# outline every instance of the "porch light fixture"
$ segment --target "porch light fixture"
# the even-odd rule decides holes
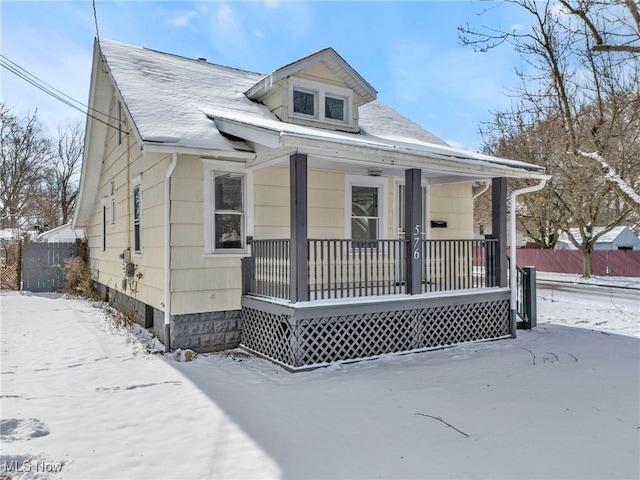
[[[369,167],[367,171],[368,175],[371,176],[377,177],[382,175],[382,168],[378,167]]]

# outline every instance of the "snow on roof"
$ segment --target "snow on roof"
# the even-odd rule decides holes
[[[44,232],[37,236],[37,240],[41,241],[58,242],[72,242],[78,239],[84,239],[84,229],[73,229],[71,223],[68,223]]]
[[[600,237],[596,240],[596,243],[610,243],[614,241],[627,229],[631,231],[628,226],[616,226],[611,230]],[[570,228],[569,231],[574,237],[578,239],[582,237],[578,228]],[[567,233],[562,233],[559,237],[558,241],[569,242]],[[593,234],[594,236],[598,234],[604,230],[604,227],[593,227]]]
[[[242,94],[260,79],[262,75],[147,49],[104,39],[100,39],[100,50],[123,101],[134,122],[142,140],[148,142],[231,151],[236,150],[237,145],[222,136],[211,121],[201,111],[202,107],[215,106],[247,112],[255,112],[256,106]]]
[[[296,139],[317,140],[329,142],[334,146],[339,145],[370,148],[385,152],[396,152],[411,155],[425,159],[429,158],[445,160],[451,165],[456,165],[461,169],[475,167],[500,167],[507,175],[507,170],[514,170],[542,173],[544,169],[538,166],[512,160],[504,159],[458,149],[449,146],[426,131],[422,132],[421,138],[438,142],[434,143],[396,133],[393,128],[389,128],[385,116],[365,115],[366,131],[356,134],[282,122],[272,114],[259,116],[221,109],[204,110],[215,122],[221,131],[251,139],[249,129],[271,134],[271,143],[263,143],[273,148],[277,146],[293,146],[296,140],[290,141],[286,139]],[[388,112],[394,112],[397,118],[404,118],[385,105],[374,100],[374,108]],[[413,123],[407,120],[407,127],[411,130]],[[240,129],[228,127],[227,122]],[[400,128],[401,122],[396,122]],[[241,127],[247,127],[244,131]]]
[[[245,143],[222,135],[214,120],[227,119],[257,128],[307,139],[322,140],[336,145],[363,146],[384,151],[398,151],[421,157],[433,156],[464,165],[489,165],[540,173],[544,168],[520,162],[497,158],[454,148],[378,100],[373,100],[359,108],[360,134],[339,132],[322,128],[296,125],[280,121],[267,107],[251,100],[244,94],[266,77],[260,74],[222,66],[108,40],[100,39],[100,49],[111,75],[143,142],[226,151],[245,150],[251,148]],[[312,55],[281,69],[316,57]]]
[[[255,122],[270,120],[286,126],[290,125],[280,121],[265,107],[248,99],[244,93],[265,77],[261,74],[213,64],[109,40],[100,39],[100,48],[119,92],[136,126],[143,141],[185,146],[229,150],[239,147],[221,135],[211,120],[203,112],[221,111],[230,116],[246,115]],[[364,133],[375,136],[383,135],[422,141],[446,146],[446,143],[381,102],[373,101],[359,108],[359,123]],[[310,131],[323,129],[307,127]]]

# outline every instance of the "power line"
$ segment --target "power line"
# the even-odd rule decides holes
[[[24,80],[49,94],[55,95],[57,99],[65,103],[73,108],[78,109],[81,107],[88,109],[88,106],[80,102],[65,94],[59,90],[38,78],[5,56],[0,54],[0,58],[2,62],[2,66]],[[68,102],[72,102],[79,105],[80,107],[71,104]]]
[[[92,108],[69,96],[35,76],[28,71],[5,56],[0,53],[0,65],[23,80],[39,89],[48,95],[70,107],[108,126],[112,126],[108,120],[112,120],[117,123],[118,119],[109,115]],[[107,120],[95,116],[100,115]],[[126,135],[130,132],[123,131]]]

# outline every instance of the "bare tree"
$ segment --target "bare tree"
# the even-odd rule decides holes
[[[622,52],[640,54],[640,7],[632,0],[559,0],[560,4],[571,14],[580,19],[588,29],[588,33],[592,36],[594,42],[592,48],[593,52]]]
[[[69,123],[58,126],[56,137],[52,143],[51,161],[46,168],[47,172],[44,191],[40,199],[41,219],[42,224],[51,228],[69,223],[72,215],[78,191],[78,175],[83,153],[83,131],[79,123]]]
[[[635,100],[638,82],[638,58],[633,55],[622,56],[613,49],[607,52],[593,48],[593,33],[575,13],[558,7],[554,1],[509,0],[529,14],[531,25],[525,29],[509,31],[483,27],[477,31],[468,26],[460,29],[462,44],[474,46],[478,51],[487,51],[503,44],[511,44],[526,63],[517,73],[522,82],[517,95],[518,100],[510,111],[495,113],[493,122],[485,130],[486,148],[493,153],[544,165],[553,176],[549,189],[533,196],[532,205],[520,205],[521,223],[529,233],[535,227],[539,235],[531,235],[543,245],[552,246],[555,229],[561,229],[569,233],[569,228],[578,227],[580,234],[569,238],[583,253],[584,261],[583,275],[591,276],[592,254],[596,240],[629,216],[632,210],[626,197],[620,197],[618,185],[604,174],[602,164],[591,160],[596,154],[628,185],[639,185],[640,179],[637,136],[640,129]]]
[[[50,141],[44,137],[41,124],[37,121],[37,111],[22,118],[14,115],[4,103],[0,103],[0,217],[9,228],[18,228],[28,218],[33,216],[38,209],[38,200],[45,172],[43,167],[47,164],[50,157]]]

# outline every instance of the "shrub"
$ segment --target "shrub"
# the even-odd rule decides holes
[[[86,298],[95,299],[97,298],[89,265],[88,245],[86,240],[76,240],[80,254],[80,256],[65,261],[64,274],[65,281],[63,289],[66,294],[79,295]]]

